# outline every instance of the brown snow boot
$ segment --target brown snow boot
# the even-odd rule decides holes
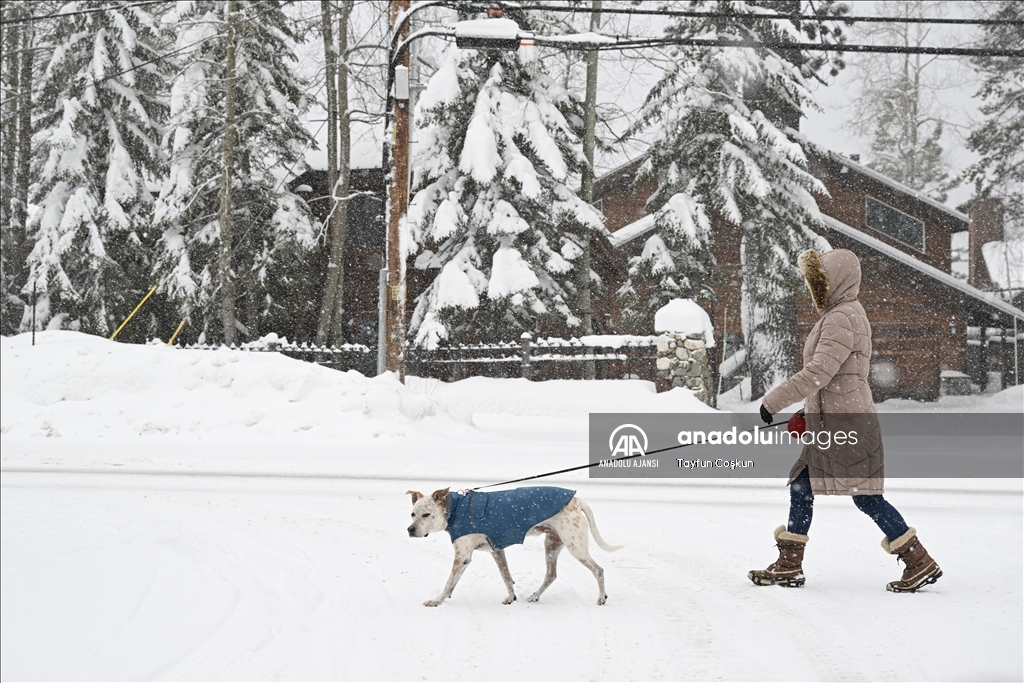
[[[909,528],[907,532],[891,542],[883,537],[882,546],[887,553],[897,555],[897,559],[904,562],[905,568],[901,579],[887,584],[887,591],[899,593],[908,592],[912,593],[925,586],[936,582],[942,575],[942,571],[918,539],[914,528]]]
[[[802,569],[802,561],[808,536],[788,532],[784,526],[779,526],[774,533],[776,545],[779,550],[779,558],[764,570],[753,570],[748,573],[748,578],[756,585],[780,585],[790,587],[798,587],[804,585],[805,579]]]

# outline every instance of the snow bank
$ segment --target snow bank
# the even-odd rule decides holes
[[[222,349],[209,351],[173,349],[161,344],[147,346],[123,344],[75,332],[57,331],[37,333],[37,345],[32,347],[30,334],[0,340],[0,382],[3,386],[0,431],[4,436],[43,436],[112,437],[142,435],[188,435],[201,438],[218,434],[238,439],[308,434],[323,438],[390,433],[427,418],[451,421],[446,411],[432,399],[407,389],[392,374],[370,379],[354,371],[343,373],[273,353],[244,352]]]

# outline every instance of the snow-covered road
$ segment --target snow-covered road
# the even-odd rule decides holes
[[[908,484],[889,494],[918,528],[945,571],[942,581],[917,595],[892,595],[883,588],[900,570],[878,546],[879,532],[847,500],[821,499],[806,562],[809,583],[801,590],[753,587],[743,574],[774,556],[770,530],[785,514],[785,488],[760,482],[724,485],[643,485],[578,479],[574,485],[593,506],[605,537],[628,547],[614,554],[593,551],[606,570],[610,603],[596,607],[596,588],[588,572],[564,555],[559,579],[539,604],[500,605],[504,592],[492,560],[480,553],[449,602],[434,610],[420,605],[441,587],[451,562],[448,536],[408,539],[406,490],[420,481],[339,477],[37,472],[2,472],[3,632],[2,679],[377,679],[962,680],[1020,679],[1022,670],[1022,495],[990,482],[976,490],[936,491]],[[507,553],[521,595],[533,589],[543,577],[542,542],[530,539]]]

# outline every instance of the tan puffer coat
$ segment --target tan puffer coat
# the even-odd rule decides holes
[[[862,306],[857,298],[861,281],[860,263],[855,254],[847,250],[836,250],[820,255],[809,249],[798,260],[820,317],[810,333],[803,350],[804,368],[764,396],[763,405],[773,414],[803,399],[808,431],[817,434],[814,445],[805,445],[790,474],[791,482],[806,466],[815,494],[867,495],[883,493],[884,477],[882,440],[868,379],[871,355],[871,328]],[[855,445],[848,435],[855,432]]]

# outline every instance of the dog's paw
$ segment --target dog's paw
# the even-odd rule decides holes
[[[442,601],[437,599],[432,599],[424,602],[423,605],[429,607],[435,607],[440,605]]]
[[[540,594],[538,593],[534,593],[534,594],[530,596],[527,600],[532,603],[537,602],[538,602],[540,598]]]
[[[607,595],[603,595],[598,599],[597,604],[599,606],[605,605],[608,597]]]
[[[516,601],[517,597],[513,594],[507,597],[503,600],[502,604],[505,605],[509,605]]]

